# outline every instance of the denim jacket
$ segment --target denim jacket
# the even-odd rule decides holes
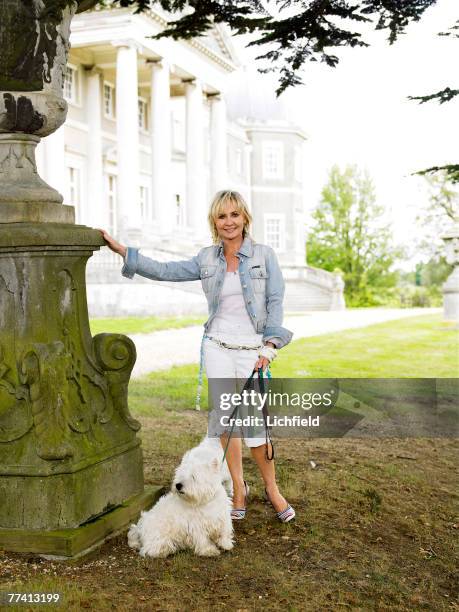
[[[256,243],[249,237],[245,237],[237,255],[239,259],[238,267],[245,304],[256,333],[263,333],[262,342],[272,342],[278,349],[289,343],[292,337],[292,332],[282,326],[283,312],[284,280],[275,253],[271,247]],[[187,281],[200,280],[208,302],[209,317],[204,326],[206,332],[209,328],[218,310],[220,296],[227,266],[223,251],[223,243],[200,249],[198,254],[190,259],[181,261],[160,262],[141,255],[138,248],[128,247],[121,272],[126,278],[132,278],[136,273],[149,279],[161,281]]]

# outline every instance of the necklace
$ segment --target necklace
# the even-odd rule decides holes
[[[236,275],[238,271],[239,259],[235,254],[233,254],[229,256],[226,256],[228,265],[230,263],[229,258],[230,257],[236,260],[237,264],[236,269],[231,271],[229,271],[235,275]]]

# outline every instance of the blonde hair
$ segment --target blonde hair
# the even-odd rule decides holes
[[[226,190],[216,192],[211,204],[208,215],[208,220],[214,245],[220,243],[220,238],[216,227],[215,220],[223,211],[227,204],[231,202],[236,206],[236,210],[242,214],[244,218],[243,238],[249,235],[250,226],[252,222],[252,218],[247,205],[244,199],[240,193],[236,191]]]

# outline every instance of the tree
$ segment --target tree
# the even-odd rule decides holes
[[[426,261],[419,262],[416,266],[416,272],[417,284],[424,287],[434,287],[438,290],[452,272],[453,266],[447,263],[444,253],[445,247],[442,237],[459,218],[459,191],[452,183],[447,172],[442,169],[437,175],[425,177],[429,187],[429,202],[419,213],[416,219],[420,232],[420,237],[417,243],[417,251],[423,253]]]
[[[155,38],[170,37],[177,39],[189,39],[203,35],[216,23],[225,23],[237,34],[253,33],[255,37],[248,46],[259,46],[268,45],[268,50],[260,54],[256,60],[266,60],[267,66],[258,68],[262,72],[279,72],[279,85],[276,92],[279,96],[286,88],[303,83],[298,71],[309,61],[321,61],[334,68],[340,61],[335,49],[345,47],[369,47],[362,33],[353,29],[354,25],[365,23],[370,24],[377,30],[387,30],[389,44],[393,44],[411,22],[419,22],[428,8],[436,4],[437,0],[233,0],[98,0],[100,5],[111,4],[135,8],[135,12],[144,12],[156,4],[173,15],[178,14],[178,18],[169,20],[167,28]],[[442,91],[422,96],[412,96],[408,98],[423,103],[434,100],[444,103],[459,95],[459,89],[445,87]],[[429,175],[445,170],[452,182],[459,182],[459,164],[448,164],[443,166],[436,166],[419,171],[414,174]],[[459,19],[453,27],[438,35],[459,38]],[[268,7],[275,7],[276,19],[271,14]]]
[[[448,172],[442,169],[437,175],[426,177],[429,188],[429,202],[418,214],[416,220],[420,228],[421,236],[418,246],[418,250],[422,252],[430,259],[438,261],[444,256],[444,243],[441,236],[447,232],[453,224],[459,220],[459,191],[451,181]]]
[[[113,0],[115,5],[135,8],[136,13],[146,11],[155,4],[172,14],[179,14],[178,18],[170,20],[166,29],[156,37],[171,37],[175,39],[188,39],[203,35],[216,23],[226,23],[237,34],[254,33],[255,37],[250,46],[270,45],[269,49],[256,59],[265,59],[271,66],[263,71],[278,71],[280,76],[278,95],[288,87],[302,82],[298,72],[307,61],[320,61],[334,67],[340,62],[335,50],[340,47],[369,47],[362,33],[353,29],[353,25],[365,23],[370,24],[377,30],[388,30],[388,44],[393,44],[410,22],[419,21],[426,10],[438,0],[339,0],[274,0],[270,2],[257,0]],[[268,9],[271,4],[278,13],[275,19]]]
[[[418,262],[416,265],[416,274],[419,279],[419,285],[425,287],[435,287],[440,288],[451,273],[453,266],[447,263],[445,257],[441,256],[442,257],[431,257],[426,263],[422,262]]]
[[[355,166],[348,166],[343,172],[335,165],[330,171],[328,183],[323,187],[320,204],[313,214],[313,225],[310,229],[306,247],[308,264],[331,271],[339,270],[343,273],[345,284],[345,293],[348,305],[364,305],[376,303],[378,294],[382,289],[395,286],[398,274],[390,270],[396,259],[402,255],[402,250],[392,247],[390,228],[382,221],[383,207],[377,205],[372,181],[368,175],[360,173]]]
[[[443,166],[435,166],[416,172],[415,174],[427,176],[432,175],[441,175],[445,178],[453,183],[459,183],[459,164],[448,164]],[[459,95],[459,89],[453,89],[448,86],[442,90],[431,94],[420,96],[409,96],[408,99],[415,101],[417,101],[422,104],[432,101],[436,101],[442,104],[449,102]],[[453,37],[459,40],[459,20],[457,20],[455,25],[449,29],[449,31],[439,33],[439,36]]]

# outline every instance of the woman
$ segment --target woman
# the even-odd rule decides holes
[[[247,379],[254,369],[262,368],[264,372],[276,354],[276,350],[290,342],[293,333],[282,327],[284,283],[275,253],[270,247],[255,243],[248,234],[252,219],[244,199],[236,191],[220,191],[215,195],[209,211],[208,218],[214,245],[200,250],[191,260],[159,262],[140,255],[139,249],[123,246],[101,229],[109,248],[124,258],[123,275],[131,279],[135,273],[154,280],[173,281],[187,281],[200,279],[208,302],[210,316],[206,322],[202,348],[202,355],[209,381],[220,378]],[[281,494],[276,483],[274,461],[267,458],[272,455],[271,445],[264,437],[248,438],[244,440],[257,464],[264,482],[266,496],[273,506],[280,521],[287,522],[295,518],[295,512]],[[242,442],[240,437],[231,437],[228,444],[228,434],[223,432],[220,438],[223,447],[227,449],[226,457],[233,483],[233,502],[232,519],[237,520],[245,518],[249,488],[243,477],[242,458]]]

